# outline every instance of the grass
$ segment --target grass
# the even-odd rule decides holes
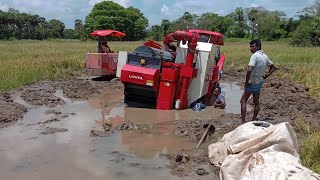
[[[25,40],[23,41],[0,41],[0,64],[0,92],[12,90],[18,87],[46,79],[53,80],[64,78],[71,75],[76,71],[83,70],[85,52],[96,52],[97,43],[93,41],[86,42],[74,41],[37,41]],[[306,48],[289,46],[286,42],[263,42],[262,46],[264,50],[275,64],[280,67],[279,71],[281,75],[291,78],[297,82],[304,83],[310,87],[310,91],[314,95],[320,96],[320,48]],[[227,56],[225,67],[227,68],[232,66],[239,69],[245,69],[250,57],[249,44],[249,40],[243,40],[239,42],[233,42],[227,41],[222,48],[222,52],[226,52]],[[109,44],[113,51],[132,51],[144,42],[110,42]],[[283,70],[290,68],[294,70],[289,73]]]
[[[28,84],[43,80],[54,80],[64,78],[75,74],[73,72],[82,71],[84,67],[85,52],[96,52],[97,43],[92,41],[88,42],[72,41],[29,41],[0,41],[0,92],[9,91]],[[303,83],[309,86],[310,90],[313,95],[320,96],[320,48],[313,48],[291,47],[285,42],[263,42],[263,48],[270,58],[280,69],[278,74],[282,76],[288,77],[299,83]],[[311,130],[310,126],[303,121],[297,121],[297,127],[307,136],[301,144],[300,154],[302,163],[320,174],[320,133],[315,131]],[[245,69],[248,63],[250,57],[249,40],[242,40],[239,42],[232,42],[236,40],[231,39],[225,43],[221,50],[227,54],[225,68],[233,67],[237,69]],[[112,50],[117,51],[132,51],[144,42],[110,42],[109,44]],[[293,71],[286,71],[289,67]]]
[[[299,154],[300,154],[301,163],[305,166],[320,174],[320,155],[319,157],[320,151],[320,132],[310,126],[309,122],[304,119],[303,117],[299,117],[295,122],[295,126],[301,134],[305,135],[304,141],[300,142],[300,150]]]
[[[0,92],[8,91],[22,86],[42,80],[54,80],[64,78],[71,75],[76,71],[84,69],[84,58],[86,52],[96,52],[96,42],[64,41],[0,41],[0,64],[1,62],[0,71]],[[123,50],[132,51],[140,43],[134,42],[126,43],[118,42],[114,42],[110,45],[116,50]]]
[[[310,89],[311,94],[318,96],[320,96],[320,48],[315,47],[311,48],[293,47],[289,45],[285,42],[262,42],[262,48],[272,61],[280,68],[278,74],[282,76],[288,77],[299,83],[306,84]],[[251,55],[249,47],[249,40],[246,42],[226,42],[224,47],[222,49],[227,55],[226,63],[225,67],[233,66],[233,67],[241,69],[245,69],[249,61]],[[289,69],[293,71],[286,71]]]

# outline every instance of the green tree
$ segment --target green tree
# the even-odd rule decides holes
[[[296,20],[292,18],[288,18],[290,19],[286,20],[286,23],[281,26],[281,30],[282,28],[285,32],[286,30],[285,38],[292,37],[292,33],[296,30],[299,24],[299,20]]]
[[[14,9],[15,8],[9,8],[8,11],[8,13],[14,13],[19,14],[20,12],[19,11]]]
[[[83,25],[82,20],[78,19],[76,19],[75,22],[74,30],[79,32],[83,30]]]
[[[11,8],[10,8],[8,12],[0,12],[0,39],[7,39],[11,38],[22,39],[44,39],[47,37],[45,36],[47,25],[46,27],[47,21],[46,23],[45,18],[41,17],[38,15],[29,14],[25,13],[21,13],[18,11]]]
[[[246,9],[248,19],[251,20],[251,31],[256,30],[258,34],[258,37],[264,39],[269,40],[273,40],[278,39],[285,36],[287,33],[284,29],[280,28],[286,23],[285,17],[284,19],[285,14],[283,12],[279,11],[269,11],[262,7],[258,7],[256,8],[250,8]]]
[[[174,31],[179,30],[183,30],[187,29],[196,28],[197,26],[196,22],[198,17],[196,14],[190,14],[189,12],[185,12],[181,17],[176,20],[175,20],[172,22],[172,26]]]
[[[314,4],[303,9],[302,12],[306,13],[305,14],[305,15],[315,17],[313,16],[318,16],[319,18],[320,14],[320,0],[316,0]]]
[[[113,29],[124,32],[127,36],[124,38],[127,40],[139,40],[146,37],[147,33],[146,29],[148,25],[148,21],[140,11],[139,9],[132,7],[125,8],[116,3],[109,1],[103,1],[105,2],[97,3],[94,7],[90,14],[86,17],[85,24],[85,28],[87,33],[97,30],[106,29]]]
[[[233,24],[234,26],[235,21],[234,20],[231,16],[220,16],[218,19],[218,21],[216,25],[215,26],[214,30],[226,35],[228,34],[228,31]],[[230,37],[230,34],[229,35]]]
[[[131,6],[127,8],[128,14],[131,16],[127,17],[131,20],[133,29],[129,29],[129,33],[130,32],[128,37],[132,40],[140,40],[146,37],[147,35],[148,19],[144,17],[143,13],[141,13],[139,9],[135,8],[132,6]]]
[[[291,43],[294,45],[301,46],[320,46],[320,0],[316,0],[314,4],[305,8],[301,11],[305,14],[301,15],[300,16],[300,22],[297,28],[293,33],[292,35],[292,39]]]
[[[219,30],[217,28],[219,24],[221,24],[220,16],[218,14],[212,13],[204,13],[198,18],[196,24],[197,22],[197,28],[207,30],[211,30],[215,31]]]
[[[228,37],[232,37],[243,38],[245,37],[249,30],[249,27],[246,22],[246,16],[245,11],[241,8],[237,7],[232,13],[228,15],[232,20],[232,22],[230,22],[230,26],[227,31],[226,34]]]
[[[48,37],[51,38],[63,38],[63,34],[65,26],[64,23],[58,20],[54,19],[53,19],[48,22]]]
[[[152,40],[158,41],[162,40],[164,36],[163,37],[164,32],[163,28],[159,25],[153,25],[149,30],[148,34],[149,38],[154,39]]]
[[[163,19],[161,23],[161,26],[163,30],[163,36],[167,36],[165,35],[170,34],[168,33],[174,31],[172,30],[172,26],[169,20],[167,19]]]
[[[75,23],[74,28],[75,32],[73,32],[74,34],[73,36],[77,38],[71,38],[74,39],[86,39],[87,36],[85,34],[83,30],[84,30],[82,20],[78,19],[77,19],[73,22]],[[68,33],[70,32],[71,34],[71,31],[68,31]]]
[[[79,34],[76,30],[72,29],[64,29],[63,33],[63,37],[66,39],[79,39],[80,38]]]
[[[302,20],[296,31],[293,34],[292,41],[290,42],[294,45],[301,46],[320,46],[320,17],[313,17],[311,18]]]

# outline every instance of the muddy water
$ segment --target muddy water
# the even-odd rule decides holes
[[[171,175],[168,160],[160,154],[174,153],[182,149],[191,149],[195,148],[195,143],[185,138],[175,136],[172,120],[205,119],[209,119],[214,115],[219,115],[225,112],[208,106],[206,110],[199,112],[195,112],[190,109],[181,111],[158,111],[147,109],[128,108],[121,102],[122,92],[110,93],[106,92],[102,97],[93,98],[86,101],[73,101],[64,97],[62,91],[57,91],[54,95],[64,100],[65,104],[54,108],[35,107],[27,103],[16,94],[13,101],[26,105],[29,110],[20,123],[7,128],[0,129],[0,179],[30,179],[34,180],[51,179],[135,179],[187,179]],[[99,122],[109,122],[116,126],[125,121],[130,121],[136,124],[149,124],[154,127],[150,133],[141,133],[134,131],[115,131],[106,137],[90,137],[90,130],[103,130]],[[230,86],[225,83],[222,89],[226,91],[227,112],[236,112],[240,106],[231,100],[228,95],[232,95],[237,90],[236,85]],[[52,132],[44,133],[50,127]]]
[[[237,82],[231,82],[227,83],[220,83],[220,85],[222,92],[225,96],[226,104],[225,112],[230,113],[239,114],[241,113],[240,108],[240,100],[242,96],[243,92],[243,90],[239,85],[238,87]],[[248,111],[252,110],[252,106],[248,105],[247,110]]]

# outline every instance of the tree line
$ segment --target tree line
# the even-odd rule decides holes
[[[118,4],[111,1],[106,1],[96,4],[86,18],[84,23],[79,19],[74,20],[74,29],[66,29],[64,23],[56,19],[47,20],[43,17],[31,14],[21,13],[17,10],[11,8],[6,12],[0,11],[0,39],[30,39],[43,40],[52,38],[79,39],[88,39],[90,32],[100,29],[115,29],[126,33],[128,35],[122,40],[133,41],[147,39],[162,40],[166,34],[179,30],[194,28],[221,32],[227,38],[258,38],[266,40],[278,40],[284,38],[291,39],[292,44],[307,46],[311,45],[320,46],[320,0],[316,0],[313,5],[304,8],[298,13],[296,18],[286,18],[286,13],[279,11],[269,11],[263,7],[237,8],[232,12],[225,16],[221,16],[213,12],[209,12],[199,15],[188,12],[184,12],[181,16],[174,20],[163,19],[161,24],[149,27],[148,20],[140,10],[132,6],[125,8]]]
[[[10,8],[8,12],[4,12],[0,11],[0,39],[8,39],[12,38],[19,39],[32,39],[41,40],[51,38],[62,38],[65,27],[64,23],[58,20],[54,19],[50,20],[51,21],[46,21],[44,17],[40,17],[39,15],[34,15],[25,13],[21,13],[17,10]]]

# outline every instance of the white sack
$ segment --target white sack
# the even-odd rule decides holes
[[[220,172],[220,179],[225,180],[249,180],[254,179],[261,180],[310,179],[320,179],[319,175],[306,168],[301,165],[299,160],[297,139],[293,129],[288,122],[281,123],[277,125],[271,125],[266,128],[254,125],[253,122],[249,122],[240,126],[235,130],[224,135],[222,139],[219,142],[209,145],[209,157],[212,164],[221,167]]]

